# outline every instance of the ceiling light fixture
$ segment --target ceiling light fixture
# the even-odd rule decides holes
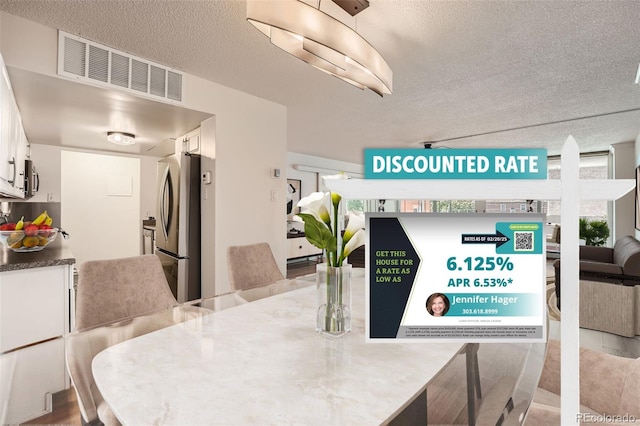
[[[392,93],[392,71],[379,53],[361,36],[353,29],[320,10],[320,1],[317,8],[298,0],[277,1],[249,0],[247,4],[247,20],[270,39],[273,44],[322,71],[339,78],[344,81],[361,89],[368,88],[381,96]]]
[[[107,141],[116,144],[126,146],[135,144],[135,135],[130,133],[111,131],[107,133]]]

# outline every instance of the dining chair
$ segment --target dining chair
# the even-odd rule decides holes
[[[125,258],[84,262],[79,267],[76,307],[76,334],[67,339],[66,350],[67,368],[75,389],[82,418],[86,423],[101,422],[107,425],[117,425],[119,422],[101,396],[95,384],[91,370],[91,362],[98,353],[107,347],[162,327],[169,324],[136,323],[131,317],[158,311],[167,310],[177,305],[166,280],[160,259],[156,256],[150,254]],[[102,328],[97,326],[115,322],[123,319],[122,324]],[[93,328],[99,328],[85,337],[81,331]]]
[[[78,285],[76,307],[76,329],[82,329],[149,312],[168,308],[177,304],[166,279],[160,260],[156,255],[149,254],[138,256],[116,259],[89,261],[85,262],[79,266]]]
[[[271,284],[285,279],[276,262],[269,244],[264,242],[254,244],[235,246],[229,246],[227,253],[227,261],[231,290],[244,290],[252,288]]]

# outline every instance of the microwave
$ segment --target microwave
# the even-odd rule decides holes
[[[38,192],[39,186],[39,177],[32,160],[25,160],[24,184],[25,198],[30,198],[34,196]]]

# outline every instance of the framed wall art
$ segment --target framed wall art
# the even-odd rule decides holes
[[[287,220],[292,220],[294,215],[298,213],[299,211],[297,204],[301,198],[301,180],[291,179],[287,179]]]

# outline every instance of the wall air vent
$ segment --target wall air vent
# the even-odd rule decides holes
[[[58,74],[87,84],[105,87],[111,87],[171,103],[183,103],[183,73],[146,60],[64,32],[59,30],[58,45]]]

